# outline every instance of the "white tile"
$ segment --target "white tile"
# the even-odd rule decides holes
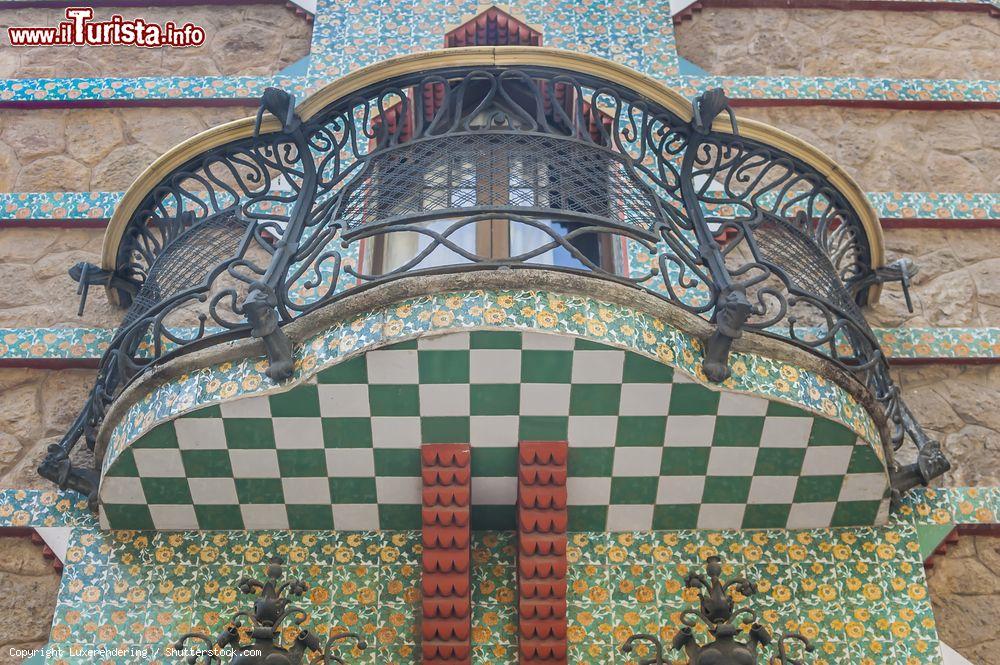
[[[575,337],[564,335],[530,332],[524,332],[522,335],[522,348],[528,350],[573,350],[575,346]]]
[[[620,446],[614,450],[614,460],[612,473],[614,477],[652,477],[659,476],[661,459],[664,450],[660,447],[644,447]]]
[[[370,477],[374,475],[374,457],[372,448],[338,448],[325,450],[327,471],[328,477]]]
[[[611,477],[568,477],[567,482],[567,497],[568,505],[606,505],[610,503]]]
[[[276,417],[271,420],[275,441],[276,449],[324,449],[324,439],[321,419],[313,417]]]
[[[468,350],[470,345],[468,332],[458,332],[439,335],[425,336],[418,338],[418,350]]]
[[[319,384],[317,387],[320,412],[321,417],[368,417],[370,413],[370,407],[367,384]]]
[[[881,500],[885,492],[887,483],[885,475],[881,473],[861,473],[859,474],[847,474],[844,478],[839,497],[839,501],[864,501]]]
[[[741,529],[746,504],[704,504],[700,507],[697,525],[698,529]]]
[[[570,393],[571,385],[565,384],[523,383],[520,387],[520,412],[522,416],[567,416],[569,412]]]
[[[476,477],[471,482],[471,498],[473,505],[514,505],[517,498],[517,479],[513,477]]]
[[[780,417],[770,416],[765,419],[760,441],[760,447],[773,447],[802,448],[807,447],[812,427],[812,417]]]
[[[680,504],[700,504],[704,490],[705,476],[660,476],[658,483],[656,503],[661,505]]]
[[[339,531],[378,530],[380,526],[378,510],[378,506],[374,504],[336,504],[332,506],[334,524],[334,528]]]
[[[402,416],[388,416],[384,417],[371,417],[373,446],[377,448],[418,448],[422,441],[420,421],[420,417]]]
[[[330,495],[329,480],[324,477],[305,477],[301,478],[283,478],[282,483],[284,500],[286,504],[330,504],[331,499]]]
[[[571,446],[578,447],[613,447],[615,444],[618,420],[616,416],[570,416],[568,420],[568,440]]]
[[[106,511],[103,505],[99,505],[98,511],[99,527],[103,530],[110,530],[111,526],[107,516]]]
[[[731,392],[721,392],[720,397],[717,414],[721,416],[765,416],[768,406],[768,401],[759,397]]]
[[[219,418],[181,418],[173,421],[179,449],[199,450],[204,449],[225,449],[227,445],[223,421]]]
[[[366,359],[369,384],[411,384],[418,383],[419,378],[418,367],[418,351],[414,349],[404,349],[400,350],[378,350],[367,353]]]
[[[850,462],[852,451],[852,446],[811,446],[806,449],[801,472],[802,476],[821,475],[842,475],[846,473]]]
[[[884,525],[888,520],[891,508],[889,497],[881,501],[875,520],[875,525]]]
[[[828,527],[831,523],[836,507],[836,502],[817,502],[813,503],[797,503],[792,505],[786,525],[788,529],[803,529]]]
[[[236,449],[228,451],[234,478],[277,478],[281,476],[278,464],[276,450],[253,450]]]
[[[376,484],[377,500],[379,504],[405,504],[412,505],[421,503],[422,477],[377,477]]]
[[[289,529],[287,514],[283,504],[245,504],[240,506],[245,529],[249,530],[260,529]]]
[[[230,478],[188,478],[189,489],[192,497],[193,505],[238,505],[240,502],[236,491],[234,479]]]
[[[666,383],[626,383],[622,385],[619,414],[625,416],[666,416],[669,412],[669,407],[672,384]]]
[[[269,400],[267,396],[259,396],[240,399],[220,404],[220,410],[223,418],[267,418],[271,416]]]
[[[470,421],[470,444],[475,447],[515,447],[519,440],[519,416],[471,416]]]
[[[101,482],[100,489],[100,498],[103,503],[116,504],[145,504],[146,502],[141,480],[137,477],[127,477],[105,476]]]
[[[199,524],[193,506],[189,505],[149,505],[149,510],[155,530],[174,530],[199,529]]]
[[[499,384],[519,383],[521,376],[521,351],[517,349],[472,349],[470,353],[470,383]]]
[[[422,384],[418,386],[420,412],[421,416],[468,416],[470,412],[470,389],[468,384]]]
[[[624,352],[619,350],[597,351],[584,351],[578,350],[573,353],[572,374],[572,383],[595,384],[620,384],[622,380],[624,357]]]
[[[612,532],[625,531],[647,530],[651,529],[654,509],[653,505],[610,505],[608,509],[607,530]]]
[[[697,446],[711,446],[714,434],[715,422],[715,416],[707,415],[690,416],[686,415],[671,415],[667,417],[665,437],[665,445],[669,447],[674,446],[688,447]]]
[[[749,504],[789,504],[793,503],[798,477],[796,476],[755,476],[752,480],[748,500]]]
[[[675,368],[673,374],[672,383],[677,384],[691,383],[695,383],[695,380],[689,375],[683,371]]]
[[[751,447],[730,447],[713,447],[710,452],[707,476],[753,476],[758,449]]]
[[[133,449],[134,460],[140,477],[185,477],[186,475],[179,449]]]

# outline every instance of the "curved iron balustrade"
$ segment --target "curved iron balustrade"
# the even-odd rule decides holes
[[[402,75],[363,88],[331,103],[303,122],[289,94],[269,88],[257,114],[257,130],[266,112],[281,120],[281,129],[234,140],[200,154],[163,177],[134,211],[120,241],[115,271],[82,270],[81,283],[108,283],[130,309],[101,362],[98,379],[85,410],[38,470],[43,476],[96,498],[98,471],[75,467],[68,458],[78,440],[85,439],[91,449],[107,408],[129,383],[169,357],[231,338],[253,336],[265,342],[271,378],[286,379],[292,372],[292,346],[280,326],[361,289],[403,277],[464,270],[531,267],[580,272],[651,290],[667,301],[714,324],[716,332],[705,341],[704,372],[714,382],[727,378],[730,345],[746,330],[778,338],[827,357],[867,386],[882,405],[893,429],[887,459],[908,434],[919,450],[918,463],[892,470],[897,495],[944,472],[949,466],[936,442],[925,436],[902,402],[884,356],[860,309],[872,285],[913,274],[908,265],[876,266],[862,220],[846,198],[818,169],[788,152],[741,135],[721,89],[695,99],[691,121],[612,81],[547,66],[451,67]],[[533,234],[536,244],[496,254],[462,240],[472,228],[498,221]],[[418,249],[396,265],[356,265],[348,260],[363,243],[367,250],[403,233],[416,234]],[[639,248],[655,260],[646,274],[630,275],[621,255]],[[728,112],[732,130],[712,129],[717,115]],[[426,265],[433,253],[449,252],[449,265]],[[553,251],[566,252],[568,265],[551,265]]]

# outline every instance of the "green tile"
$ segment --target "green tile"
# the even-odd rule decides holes
[[[610,500],[610,504],[640,504],[644,505],[655,504],[658,485],[658,477],[612,477]]]
[[[608,477],[612,475],[614,452],[614,448],[576,448],[570,447],[568,451],[568,458],[567,462],[568,474],[573,477]]]
[[[815,417],[812,426],[809,441],[809,445],[823,446],[830,445],[853,445],[858,437],[856,433],[841,424],[823,418]]]
[[[418,362],[419,380],[421,384],[469,383],[469,353],[465,350],[420,350],[418,354]]]
[[[766,416],[791,417],[815,417],[814,414],[797,407],[776,401],[768,401]]]
[[[401,341],[381,348],[384,350],[418,350],[418,340],[415,338],[408,340]]]
[[[697,529],[700,504],[683,504],[673,505],[664,504],[654,506],[652,529],[658,530]]]
[[[281,479],[277,478],[234,478],[238,498],[241,504],[277,504],[284,503],[284,497]]]
[[[186,476],[190,478],[205,478],[209,477],[224,478],[229,478],[233,476],[228,450],[222,449],[202,449],[200,450],[181,450],[180,453],[184,467]]]
[[[574,340],[574,350],[579,351],[594,351],[592,350],[602,351],[615,350],[613,348],[603,344],[580,338]]]
[[[328,505],[316,504],[290,504],[285,506],[290,529],[329,530],[334,528],[332,508]]]
[[[746,508],[741,528],[748,529],[782,529],[786,527],[791,504],[748,504]]]
[[[125,448],[119,455],[105,474],[105,476],[120,477],[138,477],[139,475],[131,448]]]
[[[573,351],[539,350],[524,350],[521,354],[521,380],[525,383],[571,383]]]
[[[765,421],[765,417],[741,416],[717,416],[713,437],[713,445],[726,446],[758,446]]]
[[[140,479],[147,504],[185,504],[189,505],[193,503],[188,484],[187,478],[144,477]]]
[[[571,389],[569,411],[570,415],[584,416],[591,415],[617,415],[619,411],[621,392],[621,384],[572,384]]]
[[[409,530],[421,528],[421,505],[384,504],[379,504],[378,509],[381,530]]]
[[[111,528],[127,530],[151,530],[155,528],[147,505],[115,504],[102,504]]]
[[[275,449],[275,443],[271,418],[228,418],[223,420],[226,437],[227,447],[231,449]]]
[[[458,416],[438,416],[436,417],[424,417],[420,418],[421,426],[421,435],[423,443],[468,443],[470,438],[470,417]]]
[[[173,422],[167,422],[157,426],[145,434],[130,447],[140,449],[165,448],[174,449],[178,447],[178,444],[174,427]]]
[[[368,389],[370,412],[372,416],[419,416],[419,385],[373,385],[369,384]]]
[[[516,507],[512,505],[471,505],[470,510],[470,522],[472,530],[483,531],[507,531],[516,529]]]
[[[702,503],[745,503],[748,499],[752,477],[722,476],[708,476],[706,480],[702,499]]]
[[[321,449],[278,449],[277,454],[279,468],[282,478],[305,477],[327,477],[325,451]]]
[[[415,449],[390,449],[377,449],[373,450],[375,472],[377,476],[416,477],[421,475],[420,451]]]
[[[199,526],[202,530],[242,530],[244,525],[239,505],[195,505],[194,507]]]
[[[884,468],[882,463],[878,458],[873,450],[867,445],[854,445],[852,451],[847,473],[875,473],[882,472]]]
[[[622,446],[662,446],[665,436],[666,416],[620,416],[618,419],[615,444]]]
[[[470,412],[472,416],[485,415],[518,415],[520,411],[520,384],[471,384],[470,389]]]
[[[222,417],[220,405],[211,405],[183,415],[182,418],[220,418]]]
[[[471,458],[471,471],[474,476],[499,477],[517,477],[517,449],[513,447],[477,447],[473,452]]]
[[[470,331],[469,336],[471,349],[520,349],[522,344],[522,337],[520,332],[512,331]]]
[[[563,416],[520,416],[519,421],[519,439],[523,441],[563,441],[568,439],[568,418]]]
[[[321,384],[363,384],[367,383],[367,371],[366,356],[362,354],[358,356],[330,367],[321,371],[317,375],[317,382]]]
[[[607,526],[607,515],[608,507],[601,505],[595,505],[591,506],[567,506],[568,518],[568,531],[597,531],[602,532],[606,530]]]
[[[874,523],[879,507],[879,501],[845,501],[837,504],[831,523],[832,527],[870,525]]]
[[[345,418],[322,418],[322,426],[325,448],[372,448],[372,431],[370,418],[364,417],[347,417]]]
[[[661,460],[660,476],[687,476],[694,475],[701,476],[706,475],[708,467],[711,448],[707,447],[665,447]]]
[[[377,494],[375,478],[371,477],[339,477],[329,479],[330,492],[332,503],[338,504],[350,504],[377,503]]]
[[[625,352],[623,375],[623,383],[671,383],[673,379],[673,369],[655,360],[630,352]]]
[[[793,501],[797,503],[826,502],[834,502],[838,500],[844,476],[838,475],[830,475],[828,476],[800,476],[797,482],[796,489]]]
[[[805,454],[805,448],[772,448],[768,447],[758,449],[754,474],[760,476],[797,476],[801,471]]]
[[[320,417],[320,412],[318,394],[318,387],[314,384],[303,384],[287,392],[272,395],[268,397],[272,417]]]
[[[670,406],[669,415],[716,415],[720,394],[697,384],[674,384],[671,389]]]

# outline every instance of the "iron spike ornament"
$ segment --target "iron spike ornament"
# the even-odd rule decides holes
[[[741,576],[727,581],[722,580],[722,562],[719,556],[709,556],[705,567],[707,575],[691,572],[685,577],[685,587],[699,589],[700,603],[697,610],[687,610],[681,614],[682,626],[672,640],[671,649],[683,649],[687,656],[687,665],[757,665],[762,648],[774,643],[774,655],[766,661],[770,665],[803,665],[804,660],[790,657],[790,642],[800,642],[805,653],[813,651],[813,645],[802,635],[793,633],[780,635],[775,639],[766,628],[757,621],[756,612],[746,607],[738,607],[730,589],[735,589],[743,596],[749,598],[757,593],[756,584]],[[663,643],[656,637],[648,634],[634,634],[620,647],[623,654],[633,653],[638,643],[649,642],[653,656],[637,660],[638,665],[665,665],[671,661],[665,660]],[[697,644],[693,629],[699,621],[707,625],[711,641],[706,644]],[[740,624],[750,624],[746,641],[736,639],[744,633]]]
[[[291,597],[303,596],[309,585],[299,580],[280,581],[284,575],[283,559],[274,556],[269,562],[266,569],[267,580],[263,582],[245,577],[240,579],[237,586],[242,593],[256,595],[252,612],[241,611],[234,614],[227,625],[215,639],[204,633],[188,633],[174,643],[173,649],[187,665],[207,665],[222,664],[231,653],[228,665],[330,665],[334,663],[345,665],[345,661],[331,651],[340,640],[352,639],[359,650],[367,649],[367,645],[357,634],[349,632],[331,633],[324,645],[320,636],[300,626],[309,616],[304,610],[292,604]],[[282,626],[287,623],[299,631],[289,644]],[[202,643],[204,648],[185,646],[189,640]],[[244,630],[244,620],[249,620],[249,631]],[[243,641],[248,637],[252,642]]]

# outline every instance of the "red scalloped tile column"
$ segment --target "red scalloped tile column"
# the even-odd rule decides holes
[[[567,660],[567,579],[567,489],[567,442],[521,442],[519,450],[517,516],[518,538],[518,577],[519,647],[521,663],[540,663],[565,664]]]
[[[421,449],[422,471],[422,533],[423,551],[422,592],[422,652],[424,665],[444,664],[458,665],[471,663],[470,504],[470,447],[466,444],[426,444]]]

